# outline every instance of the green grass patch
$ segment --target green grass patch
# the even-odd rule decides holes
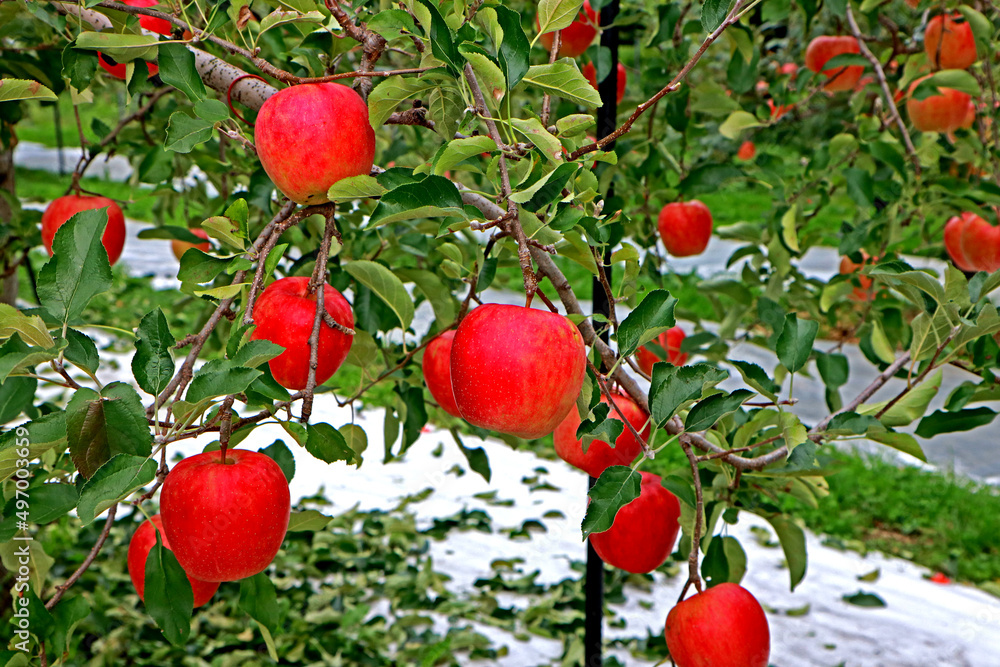
[[[835,460],[843,469],[829,477],[830,495],[811,508],[790,497],[785,498],[786,508],[804,519],[811,531],[829,536],[828,543],[860,550],[876,550],[895,555],[944,573],[957,580],[981,584],[1000,595],[1000,489],[948,475],[890,463],[875,457],[838,453]]]

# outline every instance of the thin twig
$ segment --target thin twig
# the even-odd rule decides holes
[[[702,593],[702,584],[699,572],[699,555],[704,507],[703,491],[698,468],[698,461],[692,450],[691,434],[680,434],[679,442],[689,461],[692,473],[696,497],[696,503],[693,530],[691,537],[691,547],[688,562],[688,578],[682,589],[678,602],[683,600],[690,586],[694,585],[698,593]]]
[[[104,544],[112,528],[117,510],[117,503],[109,507],[105,525],[94,546],[88,554],[84,561],[62,585],[56,587],[56,592],[50,600],[45,605],[46,610],[50,610],[61,600],[65,593],[86,571],[94,561]]]
[[[323,323],[323,315],[327,314],[325,300],[326,281],[330,247],[336,229],[335,208],[327,214],[324,235],[321,242],[310,284],[310,291],[315,290],[316,308],[312,331],[309,338],[310,355],[309,368],[302,406],[300,419],[301,423],[307,423],[311,415],[315,388],[317,383],[316,378],[319,354],[319,341]]]

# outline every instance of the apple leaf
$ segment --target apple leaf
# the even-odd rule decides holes
[[[252,381],[263,374],[261,370],[257,369],[238,366],[231,366],[229,362],[214,360],[205,365],[195,373],[185,397],[189,403],[198,403],[206,399],[241,393],[250,385]]]
[[[0,347],[0,382],[5,381],[11,373],[15,373],[54,359],[58,353],[58,349],[54,348],[47,350],[27,345],[22,341],[19,334],[15,333]]]
[[[20,567],[27,566],[28,570],[29,592],[42,591],[44,587],[45,581],[55,560],[45,552],[41,540],[36,539],[29,542],[10,541],[5,543],[0,543],[0,559],[8,572],[18,572]],[[28,551],[26,564],[23,550],[25,543]]]
[[[10,429],[0,436],[0,484],[11,477],[18,468],[17,461],[26,457],[18,456],[19,447],[15,446],[20,439],[27,438],[29,445],[29,459],[37,458],[52,448],[65,449],[67,441],[66,411],[58,410],[15,428]]]
[[[683,503],[693,510],[696,506],[696,496],[692,482],[676,475],[666,475],[661,478],[661,485],[673,494]]]
[[[190,634],[193,608],[193,593],[190,581],[171,550],[163,547],[159,531],[156,531],[156,543],[147,556],[145,567],[144,600],[147,610],[170,643],[176,646],[184,646]]]
[[[501,43],[496,50],[499,62],[507,81],[508,89],[513,89],[529,70],[529,57],[530,45],[521,25],[521,19],[520,14],[502,5],[493,6],[503,37]]]
[[[161,309],[157,308],[143,317],[136,332],[135,351],[131,364],[132,371],[138,385],[148,394],[156,396],[166,387],[174,373],[174,363],[169,351],[176,341],[169,330],[166,318]]]
[[[358,458],[356,454],[348,445],[342,434],[329,424],[325,423],[307,424],[307,435],[304,446],[308,452],[318,459],[327,463],[338,461],[355,462]]]
[[[735,360],[731,362],[738,369],[746,383],[773,402],[777,400],[777,394],[781,386],[774,382],[758,364],[745,361]]]
[[[702,6],[701,19],[703,28],[707,33],[711,33],[717,29],[724,21],[728,13],[731,0],[706,0]]]
[[[253,576],[240,580],[240,589],[239,608],[247,613],[262,626],[272,633],[278,631],[280,614],[277,602],[277,597],[274,585],[266,574],[262,572]]]
[[[582,442],[582,450],[585,454],[594,440],[604,442],[614,449],[618,437],[624,432],[624,425],[617,413],[613,413],[609,405],[605,403],[601,403],[592,410],[593,419],[583,419],[576,432],[576,437]]]
[[[465,446],[456,427],[452,427],[450,431],[459,448],[472,470],[482,476],[488,484],[491,479],[491,470],[487,453],[482,447],[473,448],[469,448]]]
[[[126,63],[137,58],[151,60],[157,58],[157,51],[158,35],[120,34],[109,31],[101,32],[85,31],[80,33],[76,40],[75,47],[84,50],[96,50],[108,55],[120,63]]]
[[[872,429],[867,432],[866,437],[871,440],[884,444],[897,450],[910,455],[923,462],[927,462],[926,456],[915,437],[907,433],[902,433],[894,431],[880,431]]]
[[[164,145],[164,149],[180,153],[189,153],[198,145],[207,141],[212,138],[214,131],[214,123],[200,118],[194,118],[181,111],[177,111],[170,115]]]
[[[442,176],[429,176],[421,181],[406,183],[398,186],[383,195],[371,215],[368,226],[375,227],[406,220],[439,217],[466,217],[460,193],[453,182]]]
[[[924,416],[929,404],[940,388],[943,376],[943,372],[939,369],[936,373],[906,394],[881,416],[880,420],[883,425],[890,428],[905,426]],[[857,409],[858,414],[877,414],[888,404],[887,400],[873,404],[864,404]]]
[[[747,400],[756,394],[754,392],[744,389],[739,389],[729,394],[716,394],[705,399],[693,406],[689,412],[685,421],[685,430],[689,432],[703,431],[711,427],[722,417],[737,410]]]
[[[619,352],[623,357],[633,354],[642,345],[652,340],[675,325],[674,312],[677,300],[665,290],[658,289],[650,292],[643,300],[625,319],[619,327],[617,337]]]
[[[842,596],[842,599],[846,602],[853,605],[870,608],[881,608],[887,606],[886,602],[876,594],[859,591],[856,593]]]
[[[5,78],[0,80],[0,102],[34,99],[52,101],[56,101],[58,98],[55,93],[45,86],[38,82],[33,80],[11,79]]]
[[[491,152],[497,150],[496,142],[488,136],[474,136],[455,139],[447,143],[434,159],[433,175],[442,175],[464,160],[477,156],[484,152]]]
[[[79,499],[77,513],[83,525],[89,524],[99,515],[132,492],[146,485],[154,479],[157,465],[154,459],[126,454],[119,454],[114,456],[96,471],[79,492]]]
[[[804,579],[807,566],[807,555],[805,534],[801,527],[786,517],[780,515],[771,517],[763,517],[769,522],[776,533],[780,544],[785,556],[790,576],[790,590],[794,591],[795,587]]]
[[[786,316],[784,327],[777,339],[776,350],[779,359],[786,369],[793,373],[799,371],[808,360],[819,328],[819,323],[815,321],[802,319],[792,312]]]
[[[9,304],[0,304],[0,339],[8,338],[16,331],[24,341],[32,345],[44,348],[53,347],[55,343],[43,319],[39,315],[28,316]]]
[[[53,243],[54,254],[42,268],[38,275],[37,291],[42,307],[58,321],[64,323],[79,317],[93,297],[108,290],[112,283],[112,275],[107,253],[101,240],[107,223],[107,208],[83,211],[73,216],[56,231]]]
[[[12,421],[33,404],[35,394],[38,384],[38,380],[34,378],[22,377],[12,377],[0,383],[0,422],[5,424]]]
[[[541,0],[538,5],[537,13],[537,19],[539,26],[538,35],[567,28],[576,20],[582,9],[582,0]]]
[[[284,347],[267,340],[251,340],[241,346],[232,359],[232,363],[237,366],[249,368],[256,368],[266,362],[279,356],[285,349]]]
[[[333,517],[327,516],[316,510],[291,511],[287,531],[290,532],[314,532],[322,530],[330,523]]]
[[[406,78],[399,76],[389,77],[373,89],[368,98],[369,120],[373,128],[380,128],[396,109],[401,102],[424,94],[435,87],[435,83],[425,78]]]
[[[131,386],[118,382],[103,387],[100,393],[86,387],[77,390],[67,407],[66,426],[71,458],[83,477],[90,479],[112,456],[121,453],[148,458],[152,452],[152,438],[139,395]]]
[[[204,99],[207,93],[206,88],[197,70],[194,55],[183,43],[163,43],[158,46],[158,56],[159,76],[163,82],[176,88],[185,94],[191,102],[197,102]]]
[[[611,528],[620,508],[638,498],[641,490],[641,474],[627,466],[611,466],[603,471],[598,480],[588,492],[591,501],[588,505],[582,524],[583,539],[586,539],[590,534],[604,532]]]
[[[882,424],[872,416],[868,415],[861,415],[855,412],[844,412],[834,416],[829,423],[825,432],[830,435],[858,435],[867,433],[870,428],[884,428]]]
[[[598,93],[582,74],[572,58],[562,58],[554,63],[531,66],[521,81],[537,88],[543,92],[555,95],[573,104],[579,104],[589,108],[601,107],[601,101]]]
[[[449,26],[441,14],[437,4],[427,0],[416,0],[426,8],[430,15],[429,37],[433,55],[446,64],[453,74],[458,74],[462,68],[462,61]]]
[[[278,464],[282,471],[289,484],[294,476],[296,467],[295,464],[294,456],[283,440],[279,439],[270,445],[257,451],[268,456]]]
[[[100,357],[94,340],[81,332],[74,329],[67,329],[66,334],[64,355],[66,359],[80,368],[95,374],[100,365]]]
[[[747,570],[747,557],[744,550],[736,538],[729,536],[715,536],[710,542],[702,563],[702,575],[706,582],[708,588],[723,583],[740,583]]]
[[[953,412],[937,411],[922,418],[915,432],[918,437],[929,439],[941,433],[947,433],[971,430],[992,423],[998,412],[985,407],[970,409],[965,409]]]
[[[408,329],[413,320],[414,314],[414,307],[413,300],[407,291],[401,280],[383,265],[373,261],[365,260],[355,260],[344,265],[344,269],[358,282],[368,288],[382,300],[396,315],[403,330]]]
[[[729,377],[727,372],[706,364],[695,364],[679,367],[663,362],[654,364],[649,400],[653,421],[661,428],[686,402],[698,400],[706,387],[713,386]]]

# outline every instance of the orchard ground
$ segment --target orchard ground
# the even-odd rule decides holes
[[[491,575],[513,580],[524,575],[543,590],[580,574],[573,566],[585,557],[578,529],[584,506],[586,478],[561,462],[527,451],[513,451],[496,440],[486,444],[494,474],[489,484],[472,472],[459,473],[466,465],[447,432],[431,431],[411,447],[403,460],[384,464],[372,447],[358,471],[336,464],[324,467],[302,458],[292,485],[293,499],[307,498],[323,491],[336,515],[351,508],[388,510],[397,507],[400,498],[412,498],[407,505],[423,528],[458,514],[481,511],[490,515],[488,530],[452,532],[444,541],[430,543],[434,570],[450,575],[449,588],[460,595],[473,595]],[[731,531],[746,546],[751,566],[747,580],[769,612],[773,642],[773,665],[916,665],[921,664],[994,665],[1000,640],[994,630],[1000,622],[1000,600],[958,584],[945,586],[925,580],[930,573],[911,564],[879,555],[864,556],[824,546],[822,539],[809,535],[810,574],[794,593],[789,592],[784,560],[765,523],[746,514]],[[619,620],[609,623],[608,636],[618,644],[617,655],[627,664],[642,664],[624,650],[657,634],[683,583],[677,563],[669,562],[649,579],[641,576],[626,587],[626,600],[611,605]],[[932,464],[983,480],[1000,478],[1000,464],[986,456],[995,427],[968,434],[958,433],[922,443]],[[134,236],[143,224],[132,220],[122,262],[134,276],[149,276],[161,299],[176,297],[176,265],[167,241],[141,240]],[[489,664],[520,665],[549,664],[563,652],[563,642],[535,636],[525,641],[506,631],[478,622],[475,627],[499,645],[508,645],[511,652]],[[671,263],[679,274],[697,271],[708,277],[722,271],[733,245],[714,237],[705,256]],[[825,414],[821,384],[802,377],[796,382],[797,412],[808,422]],[[831,250],[814,250],[801,262],[803,272],[825,278],[835,272],[838,256]],[[18,155],[32,168],[54,168],[53,152],[23,143]],[[329,395],[317,396],[317,418],[337,424],[351,420],[350,412],[336,407]],[[363,408],[354,415],[374,443],[381,443],[381,413]],[[733,351],[736,357],[754,361],[770,370],[776,362],[770,353],[744,344]],[[241,447],[261,448],[284,435],[276,426],[260,429]],[[498,594],[501,603],[526,613],[532,608],[531,592]],[[44,185],[29,172],[23,172],[18,191],[29,197]],[[963,378],[956,371],[947,373],[933,410]],[[861,363],[854,363],[848,393],[868,383]],[[491,290],[484,300],[498,302],[519,300],[514,293]],[[209,443],[211,438],[185,444],[177,450],[190,455]],[[128,177],[111,163],[106,175],[114,179]],[[855,347],[844,346],[853,363],[861,358]],[[424,316],[415,323],[421,334],[430,322]],[[875,595],[887,605],[875,608],[857,605],[875,602]],[[447,619],[437,617],[434,625],[447,624]],[[429,495],[422,493],[428,486],[438,489]]]

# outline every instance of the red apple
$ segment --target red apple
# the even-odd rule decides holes
[[[633,573],[648,573],[660,566],[671,553],[679,531],[680,504],[677,498],[663,486],[660,476],[647,472],[642,472],[640,496],[620,509],[611,528],[605,532],[591,534],[589,538],[597,553],[606,564]]]
[[[627,77],[627,73],[625,68],[620,61],[617,66],[617,93],[616,97],[617,103],[620,103],[624,97]],[[595,65],[591,62],[587,62],[582,69],[582,73],[596,90],[598,85],[596,78],[596,70]]]
[[[770,637],[768,623],[762,607],[747,590],[734,583],[722,583],[680,602],[669,612],[665,626],[665,637],[670,656],[677,667],[767,667],[770,653]]]
[[[924,39],[924,47],[931,66],[936,69],[966,69],[976,62],[977,58],[975,39],[970,25],[964,19],[960,13],[956,12],[948,16],[938,15],[928,21]]]
[[[50,203],[41,216],[41,234],[43,243],[50,256],[53,252],[52,245],[56,231],[72,216],[82,211],[107,207],[108,222],[102,237],[102,242],[108,255],[110,264],[115,264],[121,255],[125,240],[126,231],[123,212],[115,202],[103,196],[79,195],[72,194],[57,198]]]
[[[422,369],[425,382],[432,396],[444,411],[453,416],[461,417],[453,394],[450,365],[452,345],[456,330],[448,330],[438,336],[427,345],[423,356]]]
[[[748,161],[753,159],[756,153],[755,144],[751,141],[747,140],[742,143],[737,152],[737,158],[744,161]]]
[[[279,356],[269,361],[270,370],[276,381],[287,389],[300,390],[306,388],[310,363],[310,352],[309,340],[312,333],[317,304],[316,292],[309,293],[309,277],[287,277],[270,284],[261,294],[254,305],[253,316],[256,326],[250,338],[267,340],[287,348]],[[350,349],[354,337],[323,322],[320,329],[316,377],[317,386],[329,379],[342,364]],[[353,329],[354,321],[352,309],[341,293],[327,283],[324,289],[324,301],[326,312],[330,314],[336,323]]]
[[[155,545],[156,539],[156,533],[159,533],[161,542],[164,548],[170,550],[171,548],[163,530],[161,515],[157,514],[142,523],[133,535],[130,541],[127,557],[127,567],[133,584],[140,598],[144,601],[144,586],[146,561],[149,553]],[[193,591],[195,608],[202,606],[212,598],[219,586],[219,582],[206,582],[195,579],[188,576]]]
[[[169,472],[162,485],[160,506],[164,531],[180,564],[189,576],[208,582],[234,581],[252,576],[264,570],[272,561],[280,548],[286,532],[290,514],[290,495],[287,481],[280,467],[269,456],[249,450],[229,449],[223,462],[220,451],[207,452],[183,459]]]
[[[580,333],[568,319],[559,314],[512,305],[488,304],[476,308],[463,319],[453,340],[450,369],[455,402],[462,417],[476,426],[529,439],[540,438],[552,432],[571,410],[580,391],[585,373],[585,348]]]
[[[577,57],[583,54],[591,44],[597,34],[598,18],[597,12],[592,8],[588,0],[584,0],[582,9],[575,21],[561,31],[561,43],[558,53],[559,57]],[[546,50],[551,50],[554,37],[554,32],[540,34],[539,41]],[[540,29],[540,23],[536,15],[536,28]]]
[[[913,92],[917,85],[927,77],[925,76],[913,82],[910,86],[906,103],[907,112],[910,119],[915,128],[923,132],[948,132],[959,128],[966,119],[968,112],[968,106],[971,100],[970,95],[954,89],[938,87],[938,94],[930,96],[922,100],[918,100],[913,97]]]
[[[868,301],[872,295],[870,293],[870,288],[872,284],[872,279],[859,273],[862,268],[870,262],[870,256],[862,250],[863,263],[859,264],[854,262],[847,256],[842,257],[839,268],[839,273],[845,275],[857,274],[856,277],[860,286],[855,288],[850,296],[851,299],[857,301]]]
[[[701,254],[706,248],[712,233],[713,219],[709,210],[699,199],[686,202],[675,202],[667,204],[662,208],[658,218],[658,228],[662,239],[668,253],[676,257],[683,257]]]
[[[686,335],[681,326],[675,326],[658,336],[656,341],[666,352],[667,356],[666,361],[675,366],[683,366],[688,358],[688,354],[680,352],[680,347]],[[637,352],[636,360],[641,370],[648,375],[651,375],[653,366],[657,361],[664,361],[658,352],[644,344]]]
[[[575,435],[581,422],[577,408],[573,405],[566,417],[555,430],[553,434],[555,451],[561,459],[594,477],[598,477],[609,466],[631,464],[641,450],[641,444],[626,426],[617,440],[613,449],[606,441],[594,440],[588,446],[586,453],[583,452],[582,443]],[[629,396],[618,392],[615,396],[615,403],[635,429],[648,441],[650,434],[649,416]],[[621,417],[612,406],[608,417],[622,421]],[[610,406],[607,397],[602,395],[601,402]]]
[[[805,59],[806,68],[814,72],[822,72],[829,80],[824,86],[825,90],[832,92],[851,90],[859,80],[864,70],[863,66],[856,66],[840,67],[823,70],[825,63],[836,56],[849,53],[856,54],[861,52],[856,39],[850,36],[821,36],[812,40],[807,47]]]
[[[948,253],[958,268],[968,272],[985,271],[990,273],[1000,270],[1000,227],[995,227],[979,216],[970,212],[964,212],[959,216],[955,216],[948,220],[944,229],[944,243]]]
[[[310,205],[328,202],[327,191],[335,183],[344,178],[369,174],[373,164],[375,149],[375,134],[370,124],[367,105],[353,89],[336,83],[296,85],[282,90],[265,101],[258,114],[254,130],[256,150],[262,166],[277,188],[290,199],[300,204]]]
[[[788,62],[783,64],[779,67],[779,72],[783,75],[788,75],[793,81],[796,77],[798,72],[798,65],[792,62]]]
[[[967,106],[966,113],[961,124],[960,123],[959,129],[971,129],[975,123],[976,117],[976,106],[971,97]]]
[[[199,244],[196,244],[175,239],[171,240],[171,248],[172,252],[179,262],[187,249],[196,248],[204,252],[208,252],[211,248],[211,244],[207,242]],[[193,228],[188,230],[193,234],[203,239],[209,239],[208,234],[203,229],[197,228]]]

